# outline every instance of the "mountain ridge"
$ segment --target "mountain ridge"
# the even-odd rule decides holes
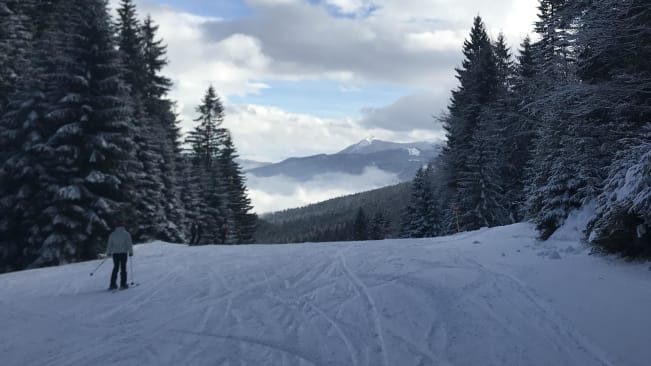
[[[383,171],[396,175],[400,181],[407,181],[411,179],[419,168],[434,159],[440,153],[440,144],[428,142],[397,143],[373,139],[365,139],[334,154],[319,154],[303,157],[291,157],[280,162],[261,166],[246,170],[247,173],[260,177],[285,176],[300,181],[307,181],[319,175],[330,173],[337,173],[355,175],[362,175],[367,167],[375,167]]]

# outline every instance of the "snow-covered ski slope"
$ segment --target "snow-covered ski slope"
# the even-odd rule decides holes
[[[650,365],[651,303],[651,274],[648,263],[629,264],[615,258],[592,256],[577,241],[536,242],[533,228],[527,223],[433,239],[327,244],[260,246],[214,246],[196,247],[159,243],[136,246],[134,259],[135,281],[142,285],[125,291],[107,292],[110,265],[106,264],[93,278],[88,275],[99,261],[1,275],[0,280],[0,364],[7,365],[367,365],[371,366],[404,365],[583,365]]]

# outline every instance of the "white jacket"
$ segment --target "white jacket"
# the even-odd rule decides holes
[[[124,227],[117,227],[110,235],[108,239],[107,251],[107,255],[111,256],[110,255],[118,253],[127,253],[132,256],[133,252],[133,246],[132,239],[130,235]]]

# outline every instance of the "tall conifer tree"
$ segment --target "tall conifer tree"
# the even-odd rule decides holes
[[[133,194],[127,169],[132,161],[132,129],[129,123],[130,110],[125,87],[121,80],[122,68],[113,40],[109,17],[104,0],[77,1],[56,2],[36,46],[42,57],[35,57],[33,92],[17,96],[28,96],[28,100],[16,103],[17,108],[6,116],[10,120],[22,122],[22,134],[29,137],[18,152],[4,164],[3,184],[8,182],[16,191],[14,207],[23,207],[10,212],[23,218],[11,231],[22,235],[21,259],[13,264],[18,267],[47,265],[92,258],[103,248],[108,230]]]
[[[461,85],[453,92],[448,114],[444,119],[444,126],[447,132],[447,143],[443,153],[443,164],[448,194],[451,201],[443,204],[450,207],[458,205],[461,212],[476,212],[476,207],[485,206],[487,201],[499,202],[503,197],[488,197],[487,194],[497,194],[500,190],[486,189],[486,182],[475,179],[476,175],[495,170],[483,165],[495,165],[495,161],[489,161],[485,159],[470,159],[486,149],[492,142],[480,140],[492,137],[491,120],[486,118],[488,107],[495,102],[500,89],[500,77],[493,46],[481,18],[476,16],[469,39],[465,41],[463,52],[465,57],[461,68],[457,69],[457,78]],[[463,227],[477,227],[487,221],[491,221],[490,225],[495,225],[491,218],[467,215],[462,217],[472,221],[463,223]],[[491,186],[500,184],[497,182],[490,182]],[[451,223],[454,221],[450,217],[446,222]],[[475,200],[480,199],[485,202],[479,202]],[[490,180],[496,175],[492,174]]]
[[[226,191],[219,161],[222,148],[227,132],[222,126],[224,115],[223,105],[214,88],[210,85],[201,103],[197,108],[199,116],[195,121],[200,124],[188,135],[187,141],[192,147],[192,170],[193,180],[191,188],[195,190],[197,196],[201,201],[199,207],[195,207],[192,215],[196,217],[197,223],[204,228],[206,241],[216,244],[225,242],[224,229],[228,223],[227,200]]]
[[[161,150],[165,135],[156,117],[147,109],[146,92],[148,81],[147,66],[144,54],[145,43],[143,38],[141,24],[137,16],[136,7],[132,0],[122,0],[118,9],[118,18],[116,24],[118,45],[121,53],[124,67],[124,78],[130,89],[130,100],[133,111],[133,124],[136,129],[134,138],[136,145],[136,153],[142,168],[132,171],[138,197],[134,199],[134,209],[130,216],[130,222],[134,223],[132,230],[135,240],[143,241],[157,239],[169,239],[164,237],[164,232],[166,220],[163,205],[163,177],[162,168],[164,163]]]
[[[219,158],[219,164],[225,189],[227,206],[227,222],[225,227],[224,242],[228,244],[245,244],[253,242],[253,236],[257,219],[255,215],[250,212],[252,210],[251,201],[247,196],[245,183],[241,168],[236,161],[237,155],[230,134],[228,131],[225,135]]]

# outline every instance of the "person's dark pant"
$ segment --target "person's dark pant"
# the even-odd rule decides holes
[[[120,287],[126,287],[127,283],[127,273],[126,269],[127,259],[127,253],[117,253],[113,255],[113,261],[114,265],[111,277],[111,281],[110,285],[112,288],[116,286],[116,282],[117,278],[118,270],[120,270]]]

